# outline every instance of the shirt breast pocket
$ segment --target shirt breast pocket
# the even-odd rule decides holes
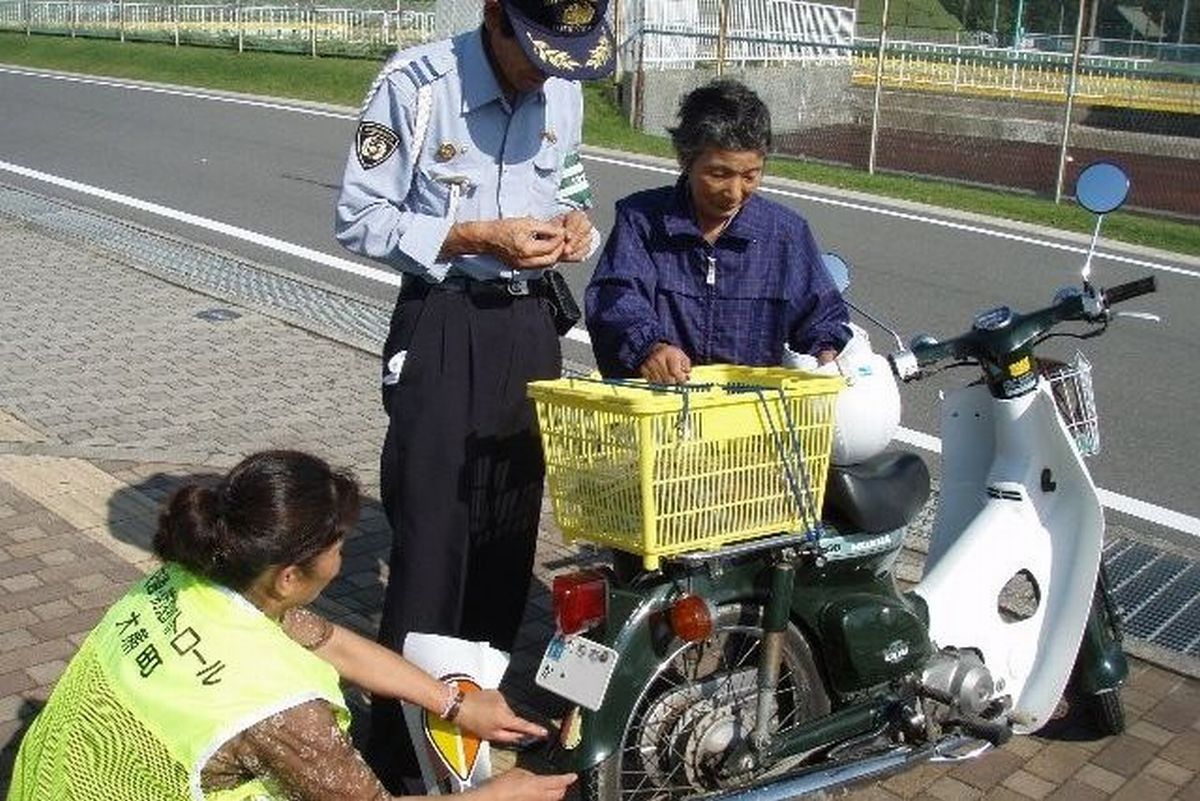
[[[443,164],[435,163],[416,170],[414,193],[410,208],[419,213],[442,217],[458,218],[458,208],[461,203],[472,197],[483,177],[479,169],[470,165],[449,163]]]

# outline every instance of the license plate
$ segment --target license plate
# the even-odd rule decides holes
[[[554,636],[548,645],[535,679],[537,685],[573,702],[594,711],[599,709],[602,702],[617,661],[617,652],[613,649],[579,635],[560,635]]]

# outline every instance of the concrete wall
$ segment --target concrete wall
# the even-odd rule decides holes
[[[851,66],[848,61],[827,63],[744,69],[727,69],[722,76],[740,80],[760,95],[771,109],[773,128],[777,133],[855,122],[856,113],[851,88]],[[624,111],[635,126],[648,133],[665,135],[667,126],[674,126],[679,102],[683,95],[715,78],[716,74],[710,69],[648,71],[641,74],[627,73],[623,76],[621,94]]]

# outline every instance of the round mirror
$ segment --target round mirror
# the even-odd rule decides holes
[[[850,282],[849,267],[846,261],[834,252],[827,252],[822,255],[822,260],[826,270],[839,292],[844,292],[847,288]]]
[[[1129,178],[1119,166],[1109,162],[1096,162],[1085,168],[1080,174],[1076,183],[1076,198],[1080,205],[1096,214],[1105,214],[1118,208],[1125,202],[1130,186]]]

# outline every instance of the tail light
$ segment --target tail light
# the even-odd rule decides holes
[[[697,642],[705,640],[713,633],[713,611],[709,603],[702,597],[695,595],[684,595],[673,603],[668,612],[670,625],[676,636],[687,642]]]
[[[566,634],[573,634],[593,628],[603,622],[606,616],[608,588],[606,579],[601,572],[588,570],[555,577],[552,586],[554,612],[559,632]]]

